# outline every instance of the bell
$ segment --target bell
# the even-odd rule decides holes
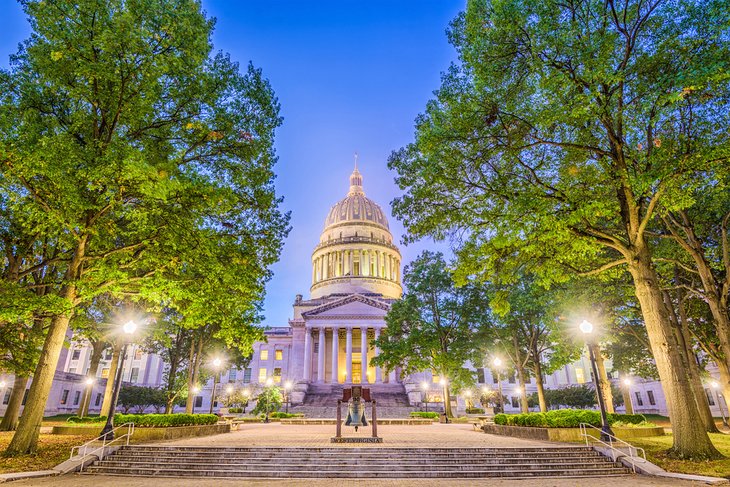
[[[365,415],[363,404],[360,398],[358,397],[351,400],[348,405],[348,412],[345,424],[347,426],[354,426],[356,433],[359,426],[367,426],[368,424]]]

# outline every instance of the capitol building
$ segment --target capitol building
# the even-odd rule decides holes
[[[438,380],[429,370],[406,377],[400,369],[386,370],[371,365],[371,359],[380,353],[374,343],[386,326],[385,317],[392,303],[404,294],[401,282],[402,256],[393,239],[385,212],[378,204],[367,197],[363,185],[363,177],[356,166],[349,178],[349,188],[344,198],[332,206],[325,218],[323,229],[311,256],[311,284],[307,300],[300,294],[295,295],[292,316],[287,326],[266,328],[266,341],[255,343],[249,365],[243,369],[231,368],[220,373],[218,392],[225,391],[229,386],[248,389],[253,395],[269,380],[276,384],[290,386],[288,398],[293,411],[305,412],[310,417],[332,417],[337,399],[348,384],[360,384],[369,387],[383,409],[383,417],[401,417],[423,405],[422,383],[431,383],[429,401],[439,403],[443,401]],[[70,347],[63,349],[46,410],[46,415],[76,412],[84,392],[92,349],[85,341],[75,341],[69,336]],[[166,365],[161,355],[146,353],[139,345],[130,345],[122,376],[125,384],[161,388]],[[666,413],[664,399],[659,382],[648,380],[631,385],[634,408],[637,412]],[[590,362],[584,357],[544,377],[547,389],[590,382]],[[92,387],[89,411],[93,413],[100,410],[112,358],[111,350],[107,350],[102,358],[95,383]],[[519,412],[519,397],[515,376],[503,376],[502,387],[506,399],[505,412]],[[194,396],[195,411],[205,411],[223,406],[212,398],[212,379]],[[475,363],[475,376],[479,387],[497,388],[498,382],[490,369]],[[0,416],[8,404],[12,383],[12,376],[0,376]],[[451,397],[455,409],[463,412],[464,400]],[[534,378],[526,386],[528,394],[535,391]]]

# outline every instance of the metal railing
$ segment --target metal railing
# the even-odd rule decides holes
[[[104,449],[110,446],[114,443],[125,438],[125,445],[128,446],[130,437],[134,434],[134,423],[129,422],[115,427],[112,431],[114,432],[114,439],[108,440],[107,438],[108,434],[101,437],[95,438],[82,445],[73,447],[71,450],[70,458],[74,457],[74,451],[76,455],[81,456],[82,462],[79,471],[82,471],[84,467],[83,459],[89,456],[96,456],[101,459],[97,453],[101,451],[103,456]],[[117,437],[116,431],[126,427],[128,432]],[[97,443],[101,440],[101,444]]]
[[[643,463],[647,462],[645,450],[640,447],[636,447],[612,435],[605,433],[601,429],[586,423],[580,423],[580,435],[585,438],[586,446],[589,446],[589,439],[608,447],[611,453],[611,459],[615,462],[622,457],[627,457],[632,460],[631,465],[633,472],[636,473],[636,463]],[[593,436],[591,429],[598,432],[598,436]],[[608,437],[608,441],[601,439],[601,435]]]

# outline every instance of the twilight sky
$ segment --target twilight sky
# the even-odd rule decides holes
[[[445,31],[449,23],[464,6],[463,0],[319,0],[310,2],[298,0],[202,0],[208,15],[218,18],[213,40],[215,49],[226,51],[244,67],[249,60],[262,69],[280,100],[284,122],[277,134],[276,145],[279,161],[276,167],[278,194],[284,196],[284,209],[292,212],[292,227],[280,260],[273,268],[274,277],[267,287],[264,325],[284,327],[291,316],[291,305],[298,292],[308,298],[311,281],[311,253],[318,240],[326,214],[331,206],[347,194],[355,150],[359,153],[366,195],[380,204],[389,216],[390,229],[399,241],[404,229],[391,215],[389,202],[400,193],[386,164],[388,154],[413,140],[413,122],[440,83],[440,75],[455,58],[455,51],[447,42]],[[0,13],[4,20],[0,35],[0,66],[7,68],[9,55],[17,50],[17,44],[29,35],[29,27],[21,8],[14,0],[0,0]],[[445,245],[424,242],[401,248],[404,265],[425,248],[445,250]]]

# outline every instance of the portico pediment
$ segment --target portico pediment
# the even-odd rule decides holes
[[[358,294],[353,294],[331,302],[322,305],[302,313],[302,317],[306,320],[311,319],[324,319],[345,318],[356,319],[360,317],[366,318],[383,317],[391,306],[387,303]]]

